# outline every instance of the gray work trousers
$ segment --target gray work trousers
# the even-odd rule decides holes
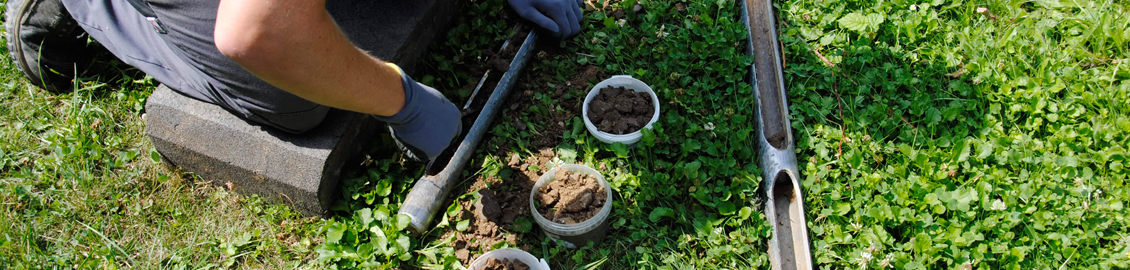
[[[62,0],[67,10],[87,33],[122,61],[137,68],[178,92],[189,97],[218,105],[248,120],[277,128],[290,133],[302,133],[315,127],[324,119],[330,108],[306,100],[266,83],[220,53],[214,43],[213,35],[219,0],[147,0],[163,25],[166,33],[159,33],[142,14],[125,0]],[[367,51],[366,45],[378,43],[364,40],[364,31],[381,28],[373,22],[366,20],[367,15],[387,1],[376,0],[328,1],[327,9],[354,43]]]

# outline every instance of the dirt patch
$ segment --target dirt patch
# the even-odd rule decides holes
[[[477,176],[470,180],[471,184],[464,190],[455,190],[452,194],[478,193],[479,200],[464,200],[459,203],[464,211],[448,220],[453,228],[459,220],[469,220],[469,225],[465,231],[451,230],[439,238],[455,237],[449,246],[455,249],[455,256],[465,265],[470,265],[474,258],[492,249],[492,245],[505,241],[519,249],[530,250],[542,241],[544,234],[540,232],[534,219],[530,216],[529,195],[536,180],[552,166],[549,162],[557,155],[552,149],[559,144],[566,129],[571,129],[572,119],[580,116],[584,96],[594,83],[607,76],[598,66],[582,65],[564,84],[554,75],[525,72],[504,104],[506,108],[495,120],[500,124],[507,121],[517,129],[526,128],[526,122],[532,123],[538,133],[531,139],[527,149],[539,149],[532,156],[519,155],[517,151],[505,143],[493,151],[493,155],[501,159],[509,173],[491,177]],[[549,96],[557,105],[548,115],[528,112],[527,105],[541,103],[534,98],[536,93]],[[530,226],[525,233],[518,231],[519,226]],[[555,82],[553,87],[546,89],[546,82]],[[469,171],[473,171],[479,165],[470,165]],[[498,68],[482,65],[482,69]],[[488,142],[498,138],[484,138]],[[491,73],[503,74],[497,70]],[[528,222],[516,222],[523,219]],[[509,54],[505,50],[502,55]]]
[[[622,1],[612,0],[604,1],[604,5],[598,9],[604,12],[607,17],[618,19],[624,19],[627,15],[626,11],[620,8]],[[632,12],[636,14],[636,15],[640,15],[647,12],[644,6],[636,2],[631,8]],[[597,7],[593,4],[590,8],[586,9],[587,11]],[[683,3],[679,3],[676,5],[680,5]]]
[[[489,258],[486,262],[483,267],[476,269],[477,270],[529,270],[530,268],[527,264],[517,259],[505,259]]]
[[[482,54],[488,58],[486,62],[485,66],[500,72],[508,72],[511,62],[516,55],[527,36],[530,31],[529,27],[524,27],[518,29],[516,34],[509,41],[506,47],[499,53],[495,53],[494,51],[487,49],[482,50]]]
[[[446,238],[454,235],[455,239],[449,246],[455,248],[456,257],[465,265],[470,265],[474,254],[481,254],[492,249],[491,246],[501,242],[506,242],[524,250],[530,250],[531,246],[520,241],[525,234],[518,231],[516,220],[523,218],[527,220],[528,232],[537,232],[536,225],[530,214],[529,203],[529,195],[537,178],[548,170],[548,163],[557,155],[551,148],[544,148],[535,155],[524,159],[506,149],[500,149],[495,155],[503,158],[511,173],[504,178],[494,177],[477,177],[466,192],[478,192],[479,200],[467,200],[459,203],[464,210],[460,216],[448,220],[453,223],[460,219],[469,220],[469,227],[464,231],[453,230],[442,237]]]
[[[538,212],[551,221],[562,224],[572,224],[582,222],[591,218],[599,212],[607,200],[607,193],[599,184],[595,177],[582,173],[567,172],[566,170],[558,170],[554,176],[556,180],[541,187],[535,197],[538,204]]]
[[[589,105],[588,117],[591,122],[601,131],[613,134],[627,134],[640,130],[650,121],[654,113],[654,108],[650,94],[643,92],[637,92],[624,87],[609,87],[600,89],[600,93],[595,96]]]
[[[610,13],[611,17],[613,17],[617,19],[622,19],[625,17],[625,13],[623,10],[619,9],[616,9]]]
[[[489,189],[483,189],[478,191],[480,198],[475,207],[477,214],[490,220],[496,220],[500,218],[502,213],[501,207],[493,191]]]
[[[471,254],[480,253],[489,249],[493,245],[500,242],[507,242],[511,244],[517,244],[518,239],[517,235],[505,232],[512,230],[517,217],[529,213],[528,198],[532,185],[525,177],[502,180],[495,178],[483,179],[473,184],[470,190],[476,190],[480,198],[476,201],[470,200],[461,202],[460,206],[468,211],[463,211],[459,219],[468,220],[470,224],[465,231],[453,231],[456,240],[450,245],[455,248],[457,257],[465,263],[471,263]],[[490,188],[485,187],[487,183],[493,183]]]
[[[604,74],[598,67],[590,65],[582,67],[582,71],[573,75],[567,82],[567,86],[583,89],[587,88],[588,83],[593,82],[598,79],[604,77]]]
[[[519,131],[527,130],[526,122],[532,123],[540,134],[531,140],[529,147],[535,149],[539,149],[558,146],[565,131],[571,128],[572,119],[581,115],[582,102],[587,92],[591,88],[591,84],[607,76],[600,68],[590,65],[578,67],[579,72],[574,74],[563,84],[558,83],[547,89],[543,82],[558,82],[557,78],[548,74],[535,74],[525,73],[524,78],[519,80],[515,90],[526,89],[519,91],[514,91],[506,101],[509,106],[498,119],[512,119],[511,125]],[[549,115],[536,113],[528,114],[526,119],[522,119],[523,107],[532,104],[540,104],[541,101],[534,99],[535,93],[547,94],[548,98],[554,101],[556,108],[549,110]]]

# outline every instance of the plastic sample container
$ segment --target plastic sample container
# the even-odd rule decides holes
[[[609,217],[612,211],[613,194],[609,184],[599,172],[585,165],[573,164],[566,164],[551,169],[540,177],[531,190],[530,198],[530,211],[536,222],[545,234],[553,240],[563,240],[565,247],[572,248],[585,245],[590,241],[599,244],[606,234],[609,224]],[[582,173],[594,176],[607,195],[605,203],[598,213],[591,218],[574,224],[563,224],[554,222],[547,219],[538,212],[535,197],[540,188],[555,180],[555,174],[558,170],[566,170],[576,173]]]
[[[601,141],[606,143],[613,144],[619,142],[627,145],[631,145],[639,141],[642,137],[641,130],[626,134],[614,134],[601,131],[593,124],[588,115],[590,103],[600,91],[600,89],[611,86],[616,87],[622,86],[637,92],[646,92],[651,96],[654,109],[653,115],[648,123],[643,127],[650,129],[654,123],[658,121],[660,113],[660,103],[655,92],[645,83],[628,75],[616,75],[599,83],[590,90],[585,98],[582,108],[583,120],[588,131]]]
[[[477,270],[482,268],[486,263],[488,258],[507,259],[515,260],[516,259],[528,265],[531,270],[551,270],[546,261],[535,257],[529,253],[519,249],[505,248],[503,249],[499,249],[488,252],[473,261],[470,266],[470,270]]]

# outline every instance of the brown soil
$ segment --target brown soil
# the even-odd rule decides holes
[[[491,50],[483,50],[482,52],[484,56],[489,57],[485,65],[490,68],[500,72],[508,72],[512,60],[516,55],[520,48],[520,47],[528,35],[530,29],[524,27],[518,29],[516,35],[512,37],[506,47],[498,54]]]
[[[612,11],[611,16],[617,19],[622,19],[625,17],[625,13],[624,11],[620,9],[615,9],[617,10]]]
[[[489,258],[485,264],[482,268],[477,268],[480,270],[527,270],[531,268],[528,265],[521,261],[517,259],[505,259]]]
[[[597,66],[587,65],[589,66],[584,66],[582,71],[573,75],[567,82],[567,85],[573,87],[582,89],[586,87],[588,83],[593,82],[598,79],[604,76],[604,74]]]
[[[488,50],[483,50],[483,54],[489,57],[489,59],[486,64],[486,65],[495,70],[500,72],[504,72],[508,71],[511,63],[512,55],[508,57],[500,55],[496,54],[492,51]],[[508,48],[516,48],[519,46],[511,44]],[[507,53],[504,51],[504,55]]]
[[[609,86],[600,90],[589,104],[588,117],[598,130],[614,134],[627,134],[640,130],[650,121],[654,113],[654,108],[650,94],[643,92],[636,92],[624,87],[613,87]]]
[[[465,200],[458,202],[464,211],[448,220],[452,226],[460,220],[470,220],[470,225],[466,231],[451,230],[439,238],[456,237],[448,246],[455,249],[456,257],[465,265],[470,265],[476,255],[492,250],[491,246],[503,241],[527,251],[534,247],[529,243],[538,244],[545,236],[538,231],[536,222],[530,216],[529,195],[536,180],[549,169],[547,163],[557,155],[553,150],[561,141],[564,131],[571,128],[573,118],[581,116],[581,105],[585,94],[593,84],[606,76],[599,67],[587,65],[578,67],[578,72],[572,75],[566,83],[554,83],[555,87],[546,89],[545,82],[560,82],[554,75],[525,72],[504,104],[505,108],[495,119],[497,125],[514,118],[511,125],[517,128],[526,128],[520,120],[527,111],[525,104],[535,104],[541,101],[534,99],[535,91],[539,91],[556,101],[559,109],[552,109],[549,115],[527,114],[528,121],[536,124],[539,134],[531,139],[528,149],[540,149],[532,156],[520,155],[508,146],[504,145],[493,151],[493,155],[500,158],[512,173],[505,177],[492,177],[474,176],[466,190],[454,190],[452,194],[479,192],[479,201]],[[529,221],[530,231],[526,233],[517,232],[514,221],[521,217]],[[543,52],[549,51],[548,56],[568,53],[543,46]],[[480,145],[480,149],[490,149],[484,146],[494,139],[487,137]],[[480,73],[492,67],[483,64]],[[491,74],[503,74],[496,70]],[[482,166],[474,163],[471,167]],[[483,86],[488,90],[494,87]],[[488,97],[489,93],[479,95]],[[512,53],[504,51],[504,55]]]
[[[604,2],[604,5],[599,9],[604,12],[607,17],[611,17],[617,19],[624,19],[627,14],[624,10],[620,8],[620,2],[623,1],[615,0],[608,0]],[[631,9],[638,15],[642,14],[647,12],[642,5],[638,4],[633,5]],[[596,7],[595,3],[591,6],[586,5],[586,11],[592,11]],[[675,5],[682,5],[682,3],[679,3]]]
[[[505,119],[512,119],[511,125],[520,131],[525,131],[526,125],[521,118],[524,105],[539,104],[539,100],[534,100],[535,91],[539,91],[555,101],[560,109],[551,108],[549,115],[539,114],[529,114],[527,121],[535,124],[541,134],[531,140],[529,147],[535,149],[557,146],[561,141],[562,136],[566,130],[571,129],[572,119],[581,115],[582,102],[585,94],[591,88],[591,84],[606,76],[597,66],[586,65],[579,68],[580,72],[574,73],[564,85],[558,83],[554,88],[545,89],[545,82],[553,82],[559,80],[549,74],[525,75],[534,78],[526,79],[520,79],[518,84],[506,102],[509,106],[496,121],[507,121]]]
[[[527,251],[531,247],[519,241],[523,234],[516,231],[514,221],[521,216],[528,220],[531,232],[536,232],[536,223],[529,215],[529,195],[537,178],[547,170],[547,163],[557,155],[551,148],[541,149],[537,155],[524,159],[506,149],[500,149],[495,154],[506,161],[506,166],[514,172],[505,179],[493,177],[477,177],[467,191],[479,192],[479,201],[468,200],[460,202],[460,206],[465,209],[459,217],[454,217],[448,221],[454,223],[458,219],[470,220],[470,224],[467,230],[462,232],[453,230],[442,238],[454,235],[456,239],[449,245],[456,249],[456,255],[466,266],[472,262],[472,254],[480,254],[491,249],[492,245],[504,241]]]
[[[591,218],[599,212],[607,200],[607,194],[595,178],[587,174],[568,172],[564,170],[558,170],[554,176],[555,180],[541,187],[535,197],[538,202],[538,212],[551,221],[562,224],[572,224],[582,222]]]

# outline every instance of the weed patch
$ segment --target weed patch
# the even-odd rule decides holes
[[[48,94],[27,85],[7,60],[0,71],[0,221],[0,251],[0,265],[18,268],[69,266],[84,268],[402,268],[461,269],[488,250],[514,247],[547,259],[555,269],[767,269],[766,241],[773,235],[758,206],[759,174],[755,158],[753,106],[745,33],[735,1],[586,1],[582,34],[568,41],[543,41],[473,159],[432,230],[421,235],[407,234],[408,218],[395,213],[423,167],[405,162],[387,135],[381,135],[360,170],[347,173],[334,217],[324,220],[298,218],[289,208],[238,195],[157,164],[160,158],[145,139],[140,117],[153,81],[128,75],[110,83],[83,79],[73,94]],[[1122,269],[1130,267],[1128,144],[1130,140],[1130,24],[1127,4],[1119,1],[844,1],[792,0],[779,2],[785,81],[816,265],[832,269]],[[612,187],[613,210],[607,237],[599,244],[569,249],[539,233],[526,201],[536,179],[557,165],[580,163],[600,171]],[[445,91],[457,103],[467,98],[483,72],[505,64],[484,62],[513,31],[502,0],[468,2],[444,41],[436,42],[422,62],[421,82]],[[598,81],[615,74],[630,75],[651,85],[662,103],[660,120],[633,146],[602,143],[587,133],[580,115],[585,93]],[[501,213],[475,213],[482,203],[497,204]]]
[[[544,41],[478,151],[472,168],[464,174],[466,182],[454,192],[456,198],[438,220],[437,227],[421,238],[405,236],[394,226],[373,226],[355,213],[369,209],[388,209],[392,214],[413,180],[401,176],[417,175],[415,167],[399,165],[397,161],[380,159],[353,183],[368,182],[355,188],[362,198],[372,187],[384,192],[371,201],[345,203],[353,215],[331,222],[359,240],[346,245],[326,246],[339,254],[348,254],[354,246],[358,256],[325,257],[327,261],[343,267],[378,265],[389,267],[411,265],[429,268],[455,268],[468,265],[473,257],[497,248],[516,247],[548,259],[554,268],[657,268],[661,266],[755,268],[766,264],[765,243],[770,231],[752,203],[758,185],[751,133],[752,88],[746,80],[751,59],[745,55],[745,28],[741,25],[735,1],[683,3],[680,11],[672,3],[627,1],[611,3],[597,2],[587,5],[583,34],[566,42]],[[616,192],[608,235],[600,245],[568,249],[547,239],[533,225],[527,208],[509,223],[475,218],[473,204],[482,199],[479,190],[505,191],[513,189],[527,197],[534,180],[554,166],[575,163],[585,164],[602,172]],[[594,83],[612,74],[631,75],[650,84],[664,103],[660,120],[634,148],[603,143],[588,134],[581,119],[581,100]],[[485,57],[482,51],[497,47],[506,29],[500,24],[490,28],[465,28],[460,25],[491,25],[504,19],[502,13],[487,7],[504,5],[501,0],[472,3],[469,13],[457,19],[447,41],[433,46],[422,77],[456,96],[465,96],[480,75],[462,67],[482,64],[474,60]],[[365,245],[391,243],[392,236],[408,238],[393,254],[376,252],[382,248],[368,249]],[[481,234],[483,225],[498,229]],[[338,234],[327,229],[330,241]]]
[[[1127,23],[1112,20],[1127,13],[1125,3],[1106,1],[1079,3],[1053,2],[969,2],[851,1],[829,2],[800,0],[781,2],[785,27],[782,38],[789,55],[785,72],[794,127],[798,132],[798,155],[806,188],[817,263],[831,268],[960,269],[1012,269],[1045,268],[1104,269],[1126,267],[1128,250],[1126,173],[1123,162],[1128,133],[1125,127],[1127,84]]]

